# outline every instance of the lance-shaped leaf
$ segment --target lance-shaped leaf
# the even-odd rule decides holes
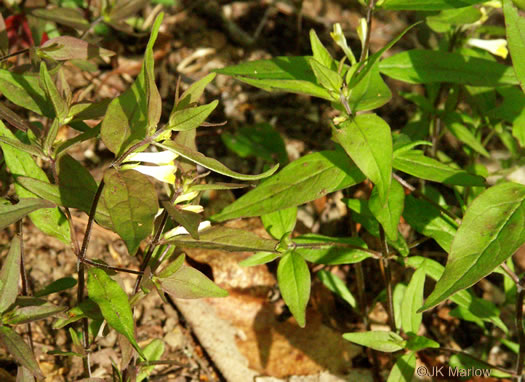
[[[201,221],[201,217],[199,214],[189,211],[182,210],[178,208],[168,201],[163,201],[162,205],[166,210],[173,220],[179,224],[186,229],[193,239],[199,240],[199,235],[198,228]]]
[[[216,73],[230,75],[241,81],[268,91],[277,90],[310,95],[329,100],[333,99],[329,92],[325,89],[317,84],[316,78],[308,62],[311,57],[276,57],[272,59],[253,61],[216,70]]]
[[[3,229],[9,225],[18,221],[24,217],[28,214],[39,209],[46,208],[50,208],[54,207],[54,204],[46,200],[31,198],[19,199],[21,200],[16,204],[12,205],[8,204],[0,205],[0,229]]]
[[[77,38],[70,36],[58,36],[47,41],[38,48],[42,53],[51,58],[58,61],[69,60],[88,60],[94,58],[113,56],[115,53],[111,51]]]
[[[295,226],[297,214],[297,207],[289,207],[291,208],[284,209],[277,211],[261,216],[261,219],[266,230],[273,237],[278,240],[282,238],[284,234],[291,232]]]
[[[151,234],[153,226],[154,218],[159,208],[155,188],[148,178],[140,173],[132,170],[120,171],[110,169],[104,176],[105,185],[102,194],[104,198],[103,203],[109,213],[114,229],[124,241],[131,255],[135,254],[141,241]]]
[[[41,371],[38,364],[33,355],[31,348],[25,342],[21,336],[17,334],[14,330],[6,326],[0,326],[0,343],[4,346],[8,353],[14,357],[17,362],[31,371],[32,374],[38,378],[43,378],[44,376]]]
[[[37,210],[29,214],[29,216],[36,227],[45,233],[54,237],[68,244],[70,240],[70,230],[65,215],[57,208],[46,208]],[[29,176],[45,182],[49,181],[44,171],[40,168],[29,154],[20,151],[4,143],[0,142],[0,146],[2,149],[7,166],[13,176]],[[35,194],[27,190],[19,184],[15,183],[15,190],[19,198],[35,198]],[[16,139],[14,135],[0,121],[0,136],[6,137],[12,139]]]
[[[20,130],[25,132],[28,130],[33,130],[34,132],[34,127],[30,123],[30,122],[20,116],[5,105],[0,103],[0,118],[6,121],[13,126]]]
[[[519,15],[518,9],[513,5],[512,0],[503,0],[503,9],[505,17],[506,33],[514,69],[523,91],[525,92],[525,19]]]
[[[425,304],[421,311],[426,310],[438,304],[460,290],[469,287],[492,272],[499,265],[514,253],[525,241],[525,186],[509,182],[490,187],[474,200],[467,210],[453,242],[450,254],[443,274],[432,293],[427,299]]]
[[[339,92],[343,83],[343,80],[341,76],[337,71],[325,66],[314,58],[308,60],[309,64],[313,71],[316,77],[319,84],[324,88],[330,91],[332,95],[332,100],[337,100]]]
[[[459,113],[447,113],[444,118],[445,123],[448,130],[457,138],[462,142],[471,147],[475,151],[488,158],[490,157],[490,155],[480,141],[475,136],[470,129],[465,126],[463,122]]]
[[[293,252],[289,252],[283,256],[279,262],[277,273],[278,284],[283,298],[300,327],[304,327],[306,323],[306,307],[309,299],[311,282],[309,269],[303,257]]]
[[[465,171],[454,168],[424,155],[423,151],[419,150],[412,150],[400,153],[394,158],[393,167],[396,169],[419,178],[436,182],[453,185],[472,186],[484,186],[485,183],[483,177],[471,174]]]
[[[170,120],[172,114],[179,110],[187,108],[191,104],[198,102],[204,91],[206,86],[215,78],[216,74],[215,73],[211,73],[206,76],[195,82],[181,95],[178,103],[174,105],[173,109],[170,115]]]
[[[411,382],[413,379],[416,366],[416,355],[414,352],[410,352],[399,357],[391,370],[387,380],[387,382]]]
[[[17,236],[12,239],[9,252],[0,272],[0,313],[4,312],[15,302],[18,292],[18,284],[20,272],[21,252],[21,245],[19,237]]]
[[[313,55],[313,58],[326,67],[332,69],[336,69],[336,65],[333,58],[328,51],[324,46],[318,37],[314,29],[311,29],[309,33],[311,46]]]
[[[165,292],[176,298],[190,299],[210,297],[225,297],[228,295],[227,291],[219,287],[201,272],[193,268],[183,265],[177,271],[164,278],[156,278]]]
[[[166,242],[174,244],[183,248],[196,248],[219,249],[229,251],[255,251],[276,252],[277,240],[264,239],[251,232],[232,228],[216,226],[203,230],[199,234],[199,240],[195,240],[189,235],[182,235],[171,238]]]
[[[425,278],[426,274],[424,269],[420,268],[413,274],[410,282],[406,288],[402,304],[401,317],[401,324],[405,333],[412,333],[417,334],[422,321],[422,313],[418,313],[418,310],[421,306],[423,302],[423,297]]]
[[[342,338],[362,346],[368,347],[372,349],[384,352],[395,352],[403,349],[406,343],[401,336],[393,332],[383,331],[370,331],[366,332],[345,333]]]
[[[170,116],[168,126],[163,130],[178,131],[185,131],[194,129],[199,127],[216,107],[218,105],[218,101],[216,100],[208,104],[196,107],[190,107],[179,110],[174,111]]]
[[[481,3],[485,0],[452,0],[454,1],[447,0],[386,0],[380,5],[382,9],[397,10],[407,10],[430,11],[440,10],[454,8],[458,8],[467,7],[476,4]]]
[[[373,215],[382,225],[388,238],[393,241],[397,240],[398,236],[398,226],[402,212],[403,212],[405,195],[403,187],[395,180],[393,180],[390,187],[388,200],[386,204],[382,205],[379,198],[377,187],[374,188],[370,197],[368,206]]]
[[[38,76],[26,74],[25,75],[21,74],[12,73],[5,69],[0,69],[0,91],[8,100],[17,105],[41,115],[52,117],[54,116],[54,111],[53,106],[50,101],[46,99],[44,90],[40,88]]]
[[[162,16],[159,16],[156,21],[149,40],[145,54],[145,60],[139,75],[131,87],[109,104],[106,115],[102,123],[101,130],[101,136],[104,143],[115,155],[123,154],[128,147],[141,140],[152,133],[153,127],[156,126],[160,117],[160,110],[161,106],[159,94],[155,84],[153,72],[153,46],[157,37]]]
[[[488,86],[492,87],[519,84],[512,67],[501,64],[497,62],[460,54],[440,51],[426,50],[409,50],[392,56],[381,61],[380,66],[381,73],[398,80],[415,84],[445,82],[476,86]]]
[[[17,370],[17,373],[16,382],[35,382],[35,379],[33,375],[30,370],[25,367],[21,366],[19,366]]]
[[[68,113],[68,106],[65,100],[61,96],[47,69],[47,67],[44,61],[42,61],[40,67],[40,74],[41,86],[44,90],[48,98],[51,102],[55,111],[55,114],[59,121],[63,121],[67,117]],[[53,136],[52,143],[54,140]]]
[[[198,164],[208,169],[223,175],[231,177],[235,179],[244,180],[256,180],[263,179],[270,176],[278,169],[279,165],[277,164],[270,169],[258,175],[245,175],[231,170],[215,159],[207,157],[199,152],[179,144],[173,141],[169,141],[162,144],[158,143],[154,144],[162,148],[173,152],[190,161]]]
[[[336,141],[341,145],[363,173],[375,184],[378,189],[378,196],[381,204],[385,205],[390,186],[392,169],[392,141],[390,127],[384,120],[374,114],[363,114],[342,123],[339,129],[333,128],[333,135]]]
[[[355,298],[351,293],[347,287],[344,281],[340,279],[337,275],[326,270],[322,270],[317,273],[318,277],[325,286],[331,291],[340,297],[344,300],[351,306],[355,309],[357,306],[357,302]]]
[[[51,294],[63,291],[69,289],[73,287],[77,284],[77,280],[71,277],[64,277],[54,281],[42,289],[34,293],[34,297],[42,297]]]
[[[312,233],[296,237],[292,240],[298,245],[295,251],[308,261],[317,264],[337,265],[338,264],[348,264],[360,262],[372,256],[365,249],[367,248],[366,244],[362,239],[355,237],[331,237]]]
[[[32,297],[23,296],[16,299],[16,308],[6,314],[4,318],[6,323],[12,325],[21,324],[35,321],[52,316],[63,311],[67,310],[67,306],[58,306],[48,302],[46,300]]]
[[[109,277],[104,270],[97,268],[90,268],[88,272],[88,277],[87,286],[89,297],[92,300],[98,305],[104,317],[109,325],[118,332],[127,338],[137,351],[141,357],[146,358],[134,337],[134,322],[132,312],[127,296],[118,283]]]
[[[418,232],[428,237],[432,238],[449,254],[452,242],[457,230],[457,224],[451,218],[446,215],[442,214],[440,210],[434,205],[423,199],[418,199],[408,194],[405,201],[405,207],[403,212],[403,216],[407,223],[411,226]]]
[[[83,16],[82,12],[78,9],[71,8],[67,7],[59,7],[55,8],[49,9],[43,8],[39,8],[31,10],[31,14],[36,17],[51,21],[77,29],[82,30],[86,30],[90,28],[90,23]]]
[[[17,139],[13,139],[6,137],[0,137],[0,142],[4,143],[11,146],[16,149],[41,158],[45,158],[46,156],[42,150],[35,144],[29,145],[31,144],[26,144],[21,142]]]
[[[327,194],[359,183],[364,180],[364,176],[358,168],[352,163],[344,152],[336,151],[323,151],[304,156],[288,165],[275,175],[244,195],[217,214],[212,216],[212,219],[219,222],[240,217],[258,216],[286,208],[300,205],[319,198]]]
[[[353,112],[370,110],[381,107],[391,99],[392,95],[391,91],[382,78],[379,72],[379,65],[377,63],[372,66],[370,70],[350,91],[350,95],[348,101],[350,108]]]
[[[148,361],[159,361],[165,349],[165,345],[163,341],[159,339],[153,339],[149,344],[144,347],[144,353]],[[145,366],[141,365],[140,372],[137,377],[137,382],[141,382],[149,376],[155,367],[155,365],[149,366]]]

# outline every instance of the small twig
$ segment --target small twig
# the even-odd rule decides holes
[[[25,268],[24,257],[23,234],[23,230],[22,219],[17,224],[17,235],[19,239],[20,245],[20,272],[22,284],[22,295],[29,296],[28,285],[28,281],[27,274]],[[32,335],[32,327],[30,321],[27,324],[27,333],[31,350],[34,355],[34,345]]]
[[[412,192],[417,196],[423,199],[431,204],[437,208],[442,212],[457,222],[462,220],[454,213],[449,211],[431,199],[411,185],[403,179],[397,174],[393,173],[393,177],[404,187]]]
[[[89,217],[84,236],[81,250],[78,257],[78,281],[77,298],[79,305],[84,299],[84,287],[85,281],[84,266],[86,255],[97,207],[104,187],[104,180],[102,179],[98,187],[91,206]],[[91,378],[91,370],[89,352],[89,338],[88,321],[87,317],[82,319],[83,346],[86,351],[86,357],[83,358],[84,364],[84,370]]]
[[[392,331],[396,333],[396,328],[395,319],[393,299],[392,284],[392,278],[390,266],[388,256],[389,258],[389,250],[387,241],[385,233],[383,228],[380,224],[379,228],[380,232],[380,238],[383,257],[380,262],[381,269],[385,283],[386,289],[387,308],[389,325]]]
[[[513,281],[518,289],[518,291],[523,288],[521,285],[520,280],[516,273],[515,273],[505,262],[500,265],[503,270]]]
[[[12,53],[4,56],[0,57],[0,62],[6,61],[7,60],[12,57],[20,55],[26,53],[30,51],[30,48],[26,48]]]

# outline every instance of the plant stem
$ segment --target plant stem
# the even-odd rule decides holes
[[[504,373],[510,374],[511,375],[515,375],[515,372],[511,370],[495,365],[491,364],[468,353],[464,351],[454,349],[450,348],[446,348],[442,347],[443,348],[435,349],[426,349],[422,351],[440,351],[451,354],[457,354],[464,355],[480,364],[481,364],[489,368],[498,370]]]
[[[91,206],[88,223],[86,229],[83,240],[82,247],[79,254],[77,266],[78,270],[78,281],[77,298],[79,305],[84,299],[85,269],[84,265],[87,251],[96,211],[104,186],[104,180],[102,179],[98,187]],[[88,321],[87,317],[82,319],[83,344],[86,354],[83,360],[84,362],[84,370],[91,378],[91,372],[89,352],[89,338]]]
[[[522,377],[525,358],[525,334],[523,324],[523,303],[525,296],[525,277],[523,277],[517,285],[518,293],[516,301],[516,327],[518,335],[519,351],[516,366],[516,381],[522,381]]]
[[[22,295],[29,296],[28,287],[28,281],[27,274],[25,269],[24,256],[23,236],[23,232],[22,219],[17,224],[17,235],[19,239],[20,245],[20,272],[22,284]],[[30,321],[27,324],[27,333],[31,350],[34,355],[34,345],[32,337],[32,327]]]
[[[383,227],[381,225],[379,226],[380,232],[380,238],[383,256],[380,261],[380,265],[383,276],[385,282],[386,290],[387,307],[389,326],[394,333],[396,330],[394,308],[393,302],[392,283],[392,278],[390,266],[389,261],[389,250],[388,245]]]

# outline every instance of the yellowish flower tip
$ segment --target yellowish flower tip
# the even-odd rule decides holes
[[[359,23],[357,30],[357,33],[360,39],[363,50],[365,46],[365,42],[367,34],[367,30],[368,26],[365,18],[360,18]]]
[[[175,173],[177,169],[174,165],[151,166],[139,165],[133,168],[133,169],[145,175],[150,176],[160,181],[167,183],[174,184],[175,182]]]
[[[180,195],[175,199],[174,204],[178,204],[183,202],[187,202],[192,200],[197,197],[199,193],[196,191],[190,191],[192,192],[187,192]]]
[[[150,163],[159,164],[159,165],[164,164],[171,164],[179,156],[171,151],[162,151],[160,152],[145,152],[133,153],[129,155],[126,159],[126,161],[134,161]]]
[[[185,205],[180,207],[182,208],[180,209],[187,211],[196,213],[200,213],[204,211],[204,210],[203,206],[199,205]]]
[[[333,32],[330,33],[330,34],[332,38],[336,43],[344,52],[350,61],[352,65],[356,63],[356,60],[354,55],[350,48],[348,47],[346,39],[343,33],[341,25],[339,23],[335,23],[333,27]]]
[[[471,46],[479,48],[487,51],[491,53],[504,59],[508,56],[507,42],[505,39],[501,39],[485,40],[472,38],[467,40],[467,44]]]
[[[502,5],[501,0],[490,0],[492,1],[487,1],[483,3],[483,7],[484,6],[495,8],[502,8]]]

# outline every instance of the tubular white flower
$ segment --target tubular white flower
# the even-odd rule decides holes
[[[137,165],[139,166],[133,167],[133,169],[145,175],[147,175],[166,183],[175,184],[175,173],[177,169],[176,167],[172,165],[153,166]]]
[[[357,30],[358,37],[360,38],[362,49],[365,49],[365,45],[366,37],[368,32],[367,31],[368,27],[367,22],[365,18],[360,18],[359,23]]]
[[[151,163],[158,164],[170,164],[179,156],[171,151],[162,151],[160,152],[145,152],[133,153],[129,155],[126,159],[126,161],[135,161]]]
[[[200,194],[196,191],[191,191],[182,194],[175,199],[174,204],[178,204],[184,202],[190,201],[197,197]]]
[[[189,233],[184,227],[180,226],[177,227],[169,231],[164,234],[164,237],[166,240],[170,238],[175,236],[189,234]],[[208,221],[204,221],[199,224],[198,230],[199,232],[206,228],[210,227],[212,222]]]
[[[494,55],[499,56],[505,59],[508,55],[507,42],[505,39],[500,39],[486,40],[471,38],[467,40],[467,44],[471,46],[476,47],[488,51]]]
[[[200,213],[204,211],[204,210],[203,206],[199,205],[184,205],[179,207],[184,211],[188,211],[196,213]]]
[[[332,38],[336,43],[336,44],[340,46],[350,61],[353,66],[356,62],[356,59],[348,45],[340,24],[336,23],[333,27],[333,32],[330,33],[330,34]]]

